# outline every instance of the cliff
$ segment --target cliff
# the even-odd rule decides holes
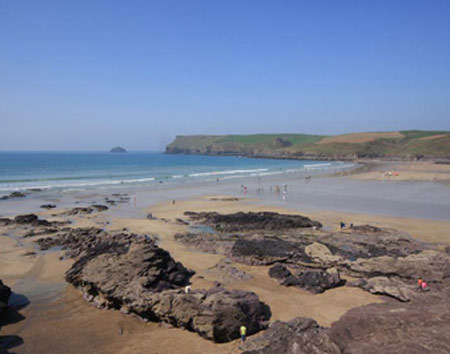
[[[301,134],[266,134],[244,135],[222,135],[210,136],[206,135],[186,136],[179,136],[166,147],[166,153],[171,154],[229,155],[260,157],[301,159],[341,160],[361,158],[406,159],[450,159],[450,131],[425,131],[411,130],[405,131],[362,133],[355,133],[332,136]]]

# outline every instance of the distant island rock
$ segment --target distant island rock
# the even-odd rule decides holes
[[[118,146],[113,148],[109,151],[112,153],[123,153],[127,152],[126,149],[125,149],[122,147]]]

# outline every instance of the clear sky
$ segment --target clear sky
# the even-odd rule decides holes
[[[104,150],[119,144],[131,150],[160,150],[178,134],[214,134],[276,132],[334,134],[358,131],[376,131],[410,129],[450,129],[450,0],[329,1],[233,0],[135,0],[123,1],[0,0],[0,150]]]

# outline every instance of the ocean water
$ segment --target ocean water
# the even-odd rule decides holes
[[[245,177],[255,177],[297,172],[313,173],[319,171],[333,170],[350,167],[348,163],[334,162],[306,161],[262,159],[253,159],[249,158],[187,155],[170,155],[153,152],[130,152],[119,154],[100,152],[0,152],[0,195],[6,194],[13,191],[21,191],[30,189],[59,190],[79,190],[120,188],[135,185],[148,185],[189,183],[191,181],[210,181],[231,179]]]

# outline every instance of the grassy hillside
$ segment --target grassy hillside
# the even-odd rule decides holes
[[[450,158],[450,131],[425,131],[411,130],[408,131],[357,133],[329,136],[302,134],[256,134],[252,135],[194,136],[177,136],[175,140],[166,147],[166,152],[170,153],[224,155],[265,156],[289,158],[306,158],[329,159],[356,158]]]

